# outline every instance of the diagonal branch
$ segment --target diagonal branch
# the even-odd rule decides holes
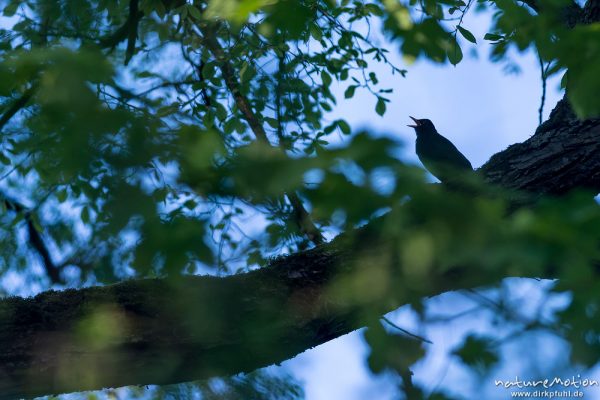
[[[15,100],[13,104],[4,112],[0,118],[0,133],[3,128],[10,120],[14,116],[22,109],[27,105],[33,96],[37,87],[33,85],[25,91],[19,98]]]
[[[229,61],[229,57],[219,42],[216,35],[215,26],[200,21],[197,25],[203,35],[203,42],[215,58],[219,64],[222,75],[228,89],[233,97],[236,104],[258,141],[266,144],[270,144],[267,134],[259,118],[254,112],[250,103],[241,91],[237,75],[233,67]],[[286,194],[293,209],[294,219],[300,230],[303,233],[314,243],[318,245],[324,242],[323,235],[315,225],[298,195],[294,191]]]
[[[161,279],[125,281],[116,285],[55,292],[49,291],[30,299],[8,298],[0,302],[0,400],[135,384],[166,384],[245,372],[286,360],[305,350],[352,331],[365,324],[365,309],[372,315],[380,315],[410,301],[452,290],[470,288],[495,283],[506,271],[482,274],[479,264],[429,273],[425,287],[410,287],[401,276],[390,276],[389,291],[376,291],[368,280],[348,297],[348,291],[335,289],[339,282],[355,284],[357,276],[372,277],[377,266],[388,265],[396,271],[401,270],[400,261],[384,254],[396,254],[399,243],[373,224],[386,223],[379,221],[316,248],[273,260],[262,269],[224,278],[208,277],[184,277],[171,281]],[[600,188],[597,157],[581,157],[589,147],[600,147],[599,120],[574,121],[570,110],[562,101],[553,112],[551,119],[539,127],[533,138],[496,155],[483,168],[490,182],[504,184],[498,176],[516,170],[511,187],[546,193],[562,193],[566,183],[551,178],[551,169],[566,182],[574,182],[585,187]],[[564,161],[534,164],[541,160],[554,157],[556,144],[569,144],[564,149]],[[528,175],[519,171],[528,166]]]
[[[0,195],[7,209],[23,215],[24,220],[26,224],[29,243],[42,260],[42,264],[48,277],[53,284],[64,283],[64,282],[60,275],[60,269],[53,261],[45,241],[42,237],[42,233],[39,231],[34,222],[30,211],[22,204],[13,199],[10,199],[4,195]]]
[[[249,101],[243,94],[240,89],[239,81],[236,73],[233,67],[229,61],[229,57],[217,39],[214,26],[210,26],[202,23],[197,24],[203,35],[203,42],[215,58],[219,65],[220,70],[226,85],[232,96],[236,105],[249,125],[257,140],[266,144],[270,144],[267,134],[260,120],[255,114]]]

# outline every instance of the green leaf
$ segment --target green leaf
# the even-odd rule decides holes
[[[331,77],[327,72],[323,70],[321,73],[321,75],[322,81],[324,86],[328,87],[330,86],[332,82],[332,78]]]
[[[277,119],[270,117],[265,117],[264,120],[270,127],[275,129],[277,128],[279,124]]]
[[[324,128],[323,132],[326,134],[330,134],[331,133],[335,130],[337,123],[332,123]]]
[[[458,356],[462,361],[465,364],[480,372],[485,372],[498,361],[498,356],[491,346],[491,340],[481,337],[477,337],[470,335],[466,339],[461,348],[454,351],[454,354]]]
[[[11,164],[11,160],[2,152],[0,152],[0,163],[4,165],[9,165]]]
[[[386,111],[386,106],[384,98],[380,97],[379,96],[376,104],[375,109],[375,110],[378,115],[383,116]]]
[[[189,5],[187,6],[189,15],[196,19],[202,19],[202,14],[200,10],[196,7],[192,5]]]
[[[342,133],[347,135],[351,133],[351,129],[348,123],[344,120],[341,119],[337,121],[337,124],[342,132]]]
[[[237,122],[236,120],[238,119],[234,118],[230,118],[224,123],[223,128],[224,132],[228,135],[233,133],[236,127]]]
[[[313,23],[311,25],[310,23],[309,30],[311,35],[315,40],[320,41],[322,38],[323,34],[321,30],[317,24]]]
[[[461,50],[460,46],[454,38],[450,40],[450,45],[447,52],[447,56],[449,61],[452,65],[456,65],[462,60],[463,56],[462,50]]]
[[[86,206],[85,205],[82,209],[80,217],[81,217],[81,221],[85,224],[88,224],[90,221],[90,215],[89,208]]]
[[[370,79],[372,83],[376,85],[378,82],[378,80],[375,73],[374,72],[370,72],[369,75],[369,79]]]
[[[423,358],[424,352],[422,345],[418,343],[413,339],[399,335],[388,333],[379,322],[368,327],[364,332],[364,338],[370,348],[370,353],[367,360],[370,370],[375,373],[382,373],[386,368],[390,368],[399,372],[404,372],[413,364]]]
[[[484,40],[494,41],[498,41],[503,39],[504,38],[502,35],[490,33],[486,33],[484,36]]]
[[[60,190],[56,192],[56,196],[58,201],[61,203],[65,202],[68,196],[67,190],[63,188],[63,189]]]
[[[3,15],[7,17],[11,17],[14,16],[18,8],[21,3],[20,1],[13,0],[5,7],[3,11]]]
[[[321,106],[324,110],[329,112],[332,111],[332,108],[330,104],[326,102],[321,102],[320,104]]]
[[[344,81],[345,80],[348,78],[349,74],[348,69],[343,69],[340,74],[340,80]]]
[[[344,94],[344,95],[346,99],[351,98],[354,96],[356,87],[358,86],[354,85],[350,85],[346,90]]]
[[[194,210],[197,206],[197,202],[192,199],[187,199],[183,205],[183,207],[190,210]]]
[[[365,5],[365,9],[371,14],[377,16],[381,16],[384,14],[382,9],[381,9],[379,5],[371,3]]]
[[[476,43],[476,39],[474,35],[468,30],[459,25],[457,27],[458,30],[465,39],[472,43]]]
[[[227,109],[221,103],[217,103],[216,106],[216,116],[220,121],[224,121],[227,117],[228,113]]]
[[[576,69],[572,68],[569,72],[567,80],[567,95],[575,113],[582,119],[591,118],[600,116],[600,104],[598,101],[598,91],[600,87],[600,79],[594,76],[598,72],[587,69],[587,75],[582,70],[578,75]]]
[[[567,86],[567,81],[568,75],[566,71],[561,78],[560,83],[560,87],[561,89],[565,89]]]

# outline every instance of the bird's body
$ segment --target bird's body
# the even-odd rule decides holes
[[[417,119],[410,117],[415,121],[416,125],[408,125],[414,128],[417,134],[416,143],[416,152],[423,165],[436,177],[443,183],[448,183],[454,181],[457,176],[466,171],[473,171],[472,166],[468,159],[446,138],[438,133],[432,122],[427,119]]]

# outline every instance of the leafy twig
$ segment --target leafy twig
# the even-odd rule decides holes
[[[543,112],[545,103],[548,72],[550,66],[549,62],[544,68],[544,63],[542,58],[538,53],[538,58],[540,66],[541,79],[542,83],[542,91],[539,110],[538,109],[539,121],[539,125],[541,125],[543,121]]]
[[[266,144],[270,144],[267,134],[259,119],[254,112],[248,100],[241,92],[234,68],[228,61],[228,56],[216,37],[216,30],[215,26],[200,22],[197,25],[203,36],[203,42],[218,62],[220,70],[227,87],[232,95],[237,106],[246,121],[255,135],[257,140]],[[315,225],[303,205],[302,202],[296,193],[292,192],[286,194],[294,210],[294,217],[297,224],[301,231],[314,243],[318,245],[325,241],[320,231]]]

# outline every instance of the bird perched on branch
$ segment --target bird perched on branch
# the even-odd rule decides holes
[[[416,152],[423,165],[437,178],[443,183],[447,183],[455,181],[457,176],[459,176],[466,171],[472,171],[473,169],[471,164],[467,158],[446,138],[438,133],[432,122],[428,119],[418,119],[410,117],[414,122],[414,125],[407,125],[415,129],[417,135],[416,142]]]

